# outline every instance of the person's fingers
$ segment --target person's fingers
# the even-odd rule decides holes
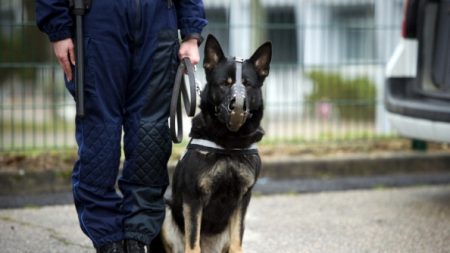
[[[72,72],[71,61],[75,64],[74,48],[72,39],[68,38],[60,41],[54,42],[53,45],[55,55],[60,65],[66,76],[68,81],[72,81]]]
[[[70,62],[68,58],[68,55],[64,60],[63,58],[62,64],[64,65],[62,65],[64,72],[66,75],[68,81],[71,81],[72,79],[72,68]]]
[[[190,56],[191,63],[194,65],[197,65],[198,64],[200,60],[200,57],[197,50],[197,53],[192,53]]]
[[[57,57],[59,64],[64,72],[66,76],[68,81],[71,81],[72,79],[72,70],[70,65],[68,53],[66,51],[66,54],[61,54],[57,55]]]
[[[180,54],[179,58],[182,59],[187,58],[185,57],[189,57],[190,61],[193,65],[197,65],[199,62],[200,58],[198,54],[187,53],[185,54]]]
[[[199,64],[200,58],[198,47],[197,40],[191,39],[193,40],[188,40],[183,42],[180,47],[179,54],[179,58],[182,59],[186,57],[189,57],[190,60],[193,65]]]
[[[75,53],[75,49],[73,43],[69,48],[69,53],[70,61],[72,65],[76,65]]]
[[[189,57],[186,53],[185,51],[180,48],[179,55],[178,56],[180,60],[182,60],[187,57]]]

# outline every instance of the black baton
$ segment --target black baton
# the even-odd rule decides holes
[[[90,0],[69,0],[70,6],[72,13],[75,17],[76,37],[75,35],[76,45],[76,73],[75,77],[76,89],[76,114],[78,117],[82,117],[85,115],[84,100],[84,45],[83,22],[83,17],[90,6]]]

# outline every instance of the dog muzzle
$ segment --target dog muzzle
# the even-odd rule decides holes
[[[251,115],[249,111],[249,103],[245,96],[247,96],[246,87],[242,83],[242,65],[244,61],[243,59],[235,57],[234,59],[236,64],[236,74],[235,83],[231,87],[230,91],[226,97],[222,102],[218,108],[216,108],[216,115],[220,120],[224,122],[229,130],[233,132],[237,132]]]

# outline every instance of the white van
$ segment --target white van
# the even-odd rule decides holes
[[[385,94],[385,104],[389,114],[389,120],[393,126],[401,135],[419,140],[443,142],[450,143],[450,0],[405,0],[404,16],[402,30],[402,39],[388,63],[386,71],[387,76]]]

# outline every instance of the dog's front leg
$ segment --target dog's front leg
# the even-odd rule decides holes
[[[243,221],[243,211],[241,207],[242,206],[238,206],[231,217],[231,218],[229,226],[230,240],[230,245],[228,253],[243,253],[242,246],[243,228],[244,230]]]
[[[183,212],[185,229],[185,235],[184,239],[185,245],[185,253],[201,253],[200,244],[200,235],[202,215],[202,206],[200,201],[191,201],[183,203]]]

